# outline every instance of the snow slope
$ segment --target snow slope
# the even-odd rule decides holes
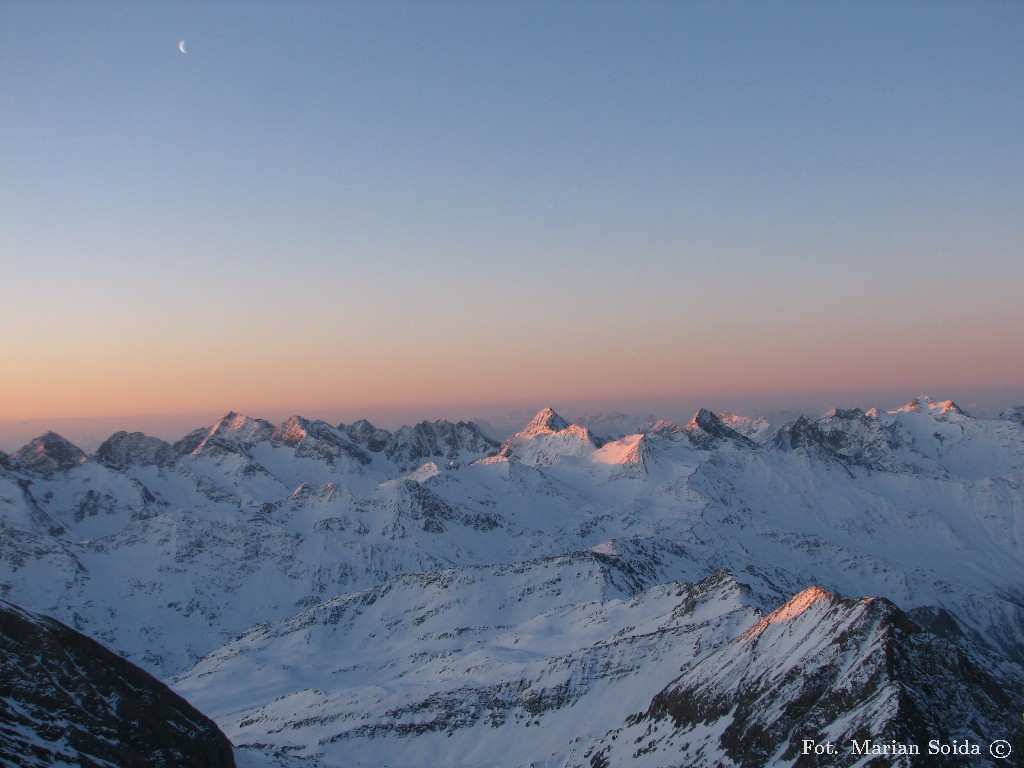
[[[913,623],[976,658],[997,659],[995,678],[1013,680],[1024,655],[1024,425],[1013,408],[996,420],[975,419],[954,404],[923,397],[892,411],[837,410],[770,428],[765,421],[700,410],[686,426],[659,421],[644,432],[607,441],[545,409],[501,445],[469,423],[426,422],[389,433],[364,421],[336,426],[295,416],[278,425],[233,413],[171,445],[139,434],[116,433],[90,457],[51,432],[0,462],[0,596],[64,621],[167,680],[208,710],[236,742],[339,765],[346,754],[366,764],[414,764],[425,743],[447,764],[560,764],[606,748],[600,740],[650,703],[684,668],[743,640],[742,632],[812,584],[831,594],[887,598]]]

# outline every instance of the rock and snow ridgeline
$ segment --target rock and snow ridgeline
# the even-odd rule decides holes
[[[974,739],[1003,727],[1003,710],[1019,708],[1024,652],[1024,422],[1015,408],[996,420],[975,419],[954,404],[923,397],[892,411],[839,410],[782,424],[701,410],[684,426],[662,421],[627,437],[602,438],[546,409],[501,445],[470,423],[428,422],[390,432],[363,421],[335,426],[295,416],[278,425],[234,413],[171,444],[137,433],[116,433],[90,456],[51,432],[0,461],[0,596],[62,620],[168,681],[214,719],[255,766],[262,748],[292,754],[305,765],[421,763],[426,749],[440,765],[768,765],[797,760],[798,739],[907,738],[938,729],[944,738]],[[842,600],[836,594],[888,599]]]

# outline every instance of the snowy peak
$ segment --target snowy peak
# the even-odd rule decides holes
[[[572,425],[550,407],[545,407],[515,436],[520,437],[532,437],[538,435],[548,435],[557,433],[567,429]]]
[[[346,456],[364,466],[373,463],[375,454],[381,454],[401,471],[413,469],[428,461],[436,461],[446,465],[473,460],[496,450],[499,443],[487,438],[473,422],[425,421],[412,426],[403,426],[393,433],[376,427],[366,420],[359,420],[350,425],[339,424],[336,428],[320,420],[311,420],[295,415],[273,429],[269,439],[276,444],[294,447],[298,456],[323,460],[332,466]]]
[[[549,466],[554,463],[562,456],[585,456],[604,445],[603,441],[596,437],[586,428],[568,422],[549,407],[541,410],[525,427],[510,438],[501,447],[497,455],[508,458],[513,457],[525,464],[536,466]]]
[[[659,420],[650,427],[649,434],[657,438],[677,440],[681,437],[688,439],[692,446],[700,450],[712,450],[730,445],[748,449],[757,448],[757,443],[728,424],[725,420],[706,408],[700,408],[685,426],[680,426],[674,422],[666,420]],[[735,417],[727,412],[722,416],[728,416],[735,423],[743,423],[740,417]],[[761,431],[761,424],[749,427],[755,432]]]
[[[321,461],[334,468],[351,460],[355,462],[350,468],[370,464],[372,459],[366,452],[352,442],[347,434],[323,421],[306,419],[295,415],[273,429],[270,435],[271,442],[293,448],[297,457]]]
[[[270,423],[262,419],[254,418],[230,411],[211,427],[208,436],[230,437],[239,442],[254,443],[268,438],[274,429]]]
[[[591,433],[589,429],[569,422],[559,415],[551,407],[546,407],[539,412],[527,425],[524,429],[514,435],[512,439],[528,439],[545,436],[571,437],[584,441],[595,447],[599,447],[604,443]]]
[[[87,458],[82,450],[55,432],[49,431],[43,435],[34,439],[16,452],[13,456],[13,464],[19,469],[25,472],[49,477],[59,472],[66,471],[85,462]]]
[[[306,439],[309,435],[310,422],[298,415],[294,415],[274,429],[270,437],[274,441],[294,446]]]
[[[722,765],[764,766],[799,763],[805,741],[837,744],[836,753],[817,756],[808,765],[837,767],[851,765],[853,742],[878,764],[925,765],[917,759],[903,763],[871,751],[873,745],[919,745],[922,752],[937,735],[947,744],[953,739],[988,745],[990,732],[1010,732],[1024,697],[996,679],[991,672],[958,648],[922,630],[888,599],[846,600],[813,587],[801,593],[737,638],[699,660],[653,699],[649,709],[608,734],[584,753],[592,766],[673,764],[709,768]]]
[[[799,616],[813,606],[819,603],[833,599],[833,595],[817,586],[813,586],[801,592],[786,603],[761,620],[745,633],[745,637],[755,637],[760,634],[771,625],[791,620]]]
[[[197,454],[205,452],[207,448],[216,446],[220,451],[235,452],[249,448],[256,444],[270,439],[274,431],[273,425],[263,419],[251,418],[233,411],[230,411],[202,434],[205,430],[196,430],[174,446],[180,451],[184,448],[186,453]]]
[[[648,462],[656,456],[657,449],[650,438],[642,434],[633,434],[617,440],[607,442],[593,454],[593,460],[598,463],[618,466],[625,472],[625,476],[642,477],[646,475]]]
[[[659,419],[652,425],[648,431],[649,434],[658,435],[669,435],[682,432],[684,428],[672,420]]]
[[[753,418],[732,413],[724,410],[720,415],[721,421],[727,426],[745,437],[760,443],[771,431],[772,425],[766,418],[761,417]]]
[[[921,396],[899,409],[883,412],[873,408],[865,412],[859,409],[832,409],[815,421],[805,416],[779,428],[773,439],[774,447],[787,451],[801,451],[814,460],[839,462],[848,468],[861,467],[874,472],[891,472],[977,478],[997,476],[1020,465],[1020,448],[1011,448],[1017,439],[1008,434],[999,434],[997,422],[972,417],[950,400],[938,402],[927,396]]]
[[[970,416],[967,412],[962,409],[951,400],[936,402],[930,395],[921,395],[913,399],[903,407],[888,412],[892,414],[907,413],[929,413],[934,416],[945,416],[951,414],[962,416]]]

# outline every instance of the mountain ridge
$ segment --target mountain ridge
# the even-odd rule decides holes
[[[600,439],[546,407],[501,444],[470,422],[428,421],[389,432],[362,420],[337,426],[295,415],[276,425],[233,412],[171,444],[136,433],[115,433],[90,456],[54,435],[0,465],[0,596],[68,623],[185,691],[252,755],[265,745],[332,766],[351,749],[369,764],[410,762],[427,743],[453,765],[489,764],[506,752],[515,765],[576,759],[607,747],[601,740],[650,703],[677,676],[720,648],[738,649],[742,634],[774,615],[756,634],[767,638],[838,595],[872,595],[891,602],[921,630],[976,659],[993,659],[996,678],[1015,686],[1024,657],[1024,425],[1014,418],[982,419],[917,397],[913,409],[840,409],[775,425],[702,409],[684,426],[658,421],[636,434]],[[345,644],[321,618],[341,609],[353,618],[359,669],[314,672]],[[371,680],[391,694],[367,692],[368,710],[326,682],[336,677],[355,689]],[[610,698],[618,702],[586,727],[573,708]],[[701,617],[716,615],[716,594],[730,607],[725,635]],[[679,641],[685,658],[674,660],[668,648]],[[244,665],[255,659],[263,672],[253,677]]]

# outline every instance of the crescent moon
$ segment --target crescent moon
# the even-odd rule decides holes
[[[178,49],[179,49],[181,53],[185,54],[186,53],[185,44],[185,40],[180,40],[178,44]]]

